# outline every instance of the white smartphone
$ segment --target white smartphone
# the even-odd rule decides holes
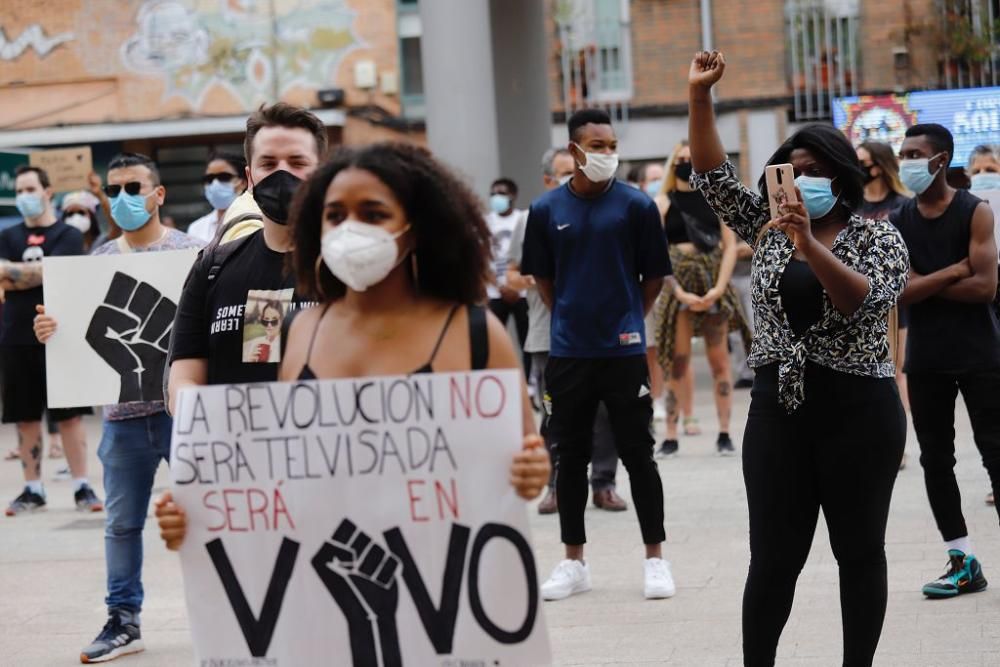
[[[769,201],[771,221],[784,214],[784,207],[788,204],[799,203],[796,193],[794,171],[792,164],[768,165],[765,170],[765,175]]]

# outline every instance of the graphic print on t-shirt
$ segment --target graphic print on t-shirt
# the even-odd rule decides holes
[[[243,347],[242,362],[247,363],[279,363],[281,359],[281,326],[286,315],[291,309],[294,289],[282,290],[250,290],[243,311],[244,315],[243,330]]]

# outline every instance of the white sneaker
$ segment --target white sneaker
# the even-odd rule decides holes
[[[670,563],[661,558],[651,558],[644,561],[644,593],[646,599],[657,599],[670,598],[677,592],[671,571]]]
[[[664,404],[662,400],[654,400],[653,411],[653,417],[655,422],[666,422],[666,410]]]
[[[560,562],[554,569],[548,580],[541,587],[542,596],[544,600],[561,600],[569,597],[574,594],[591,590],[591,582],[589,566],[581,561],[567,559]]]

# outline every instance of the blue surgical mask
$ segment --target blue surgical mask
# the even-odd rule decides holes
[[[45,206],[41,196],[33,193],[21,193],[16,196],[15,201],[16,208],[23,217],[27,219],[32,219],[37,218],[44,213]]]
[[[500,214],[508,210],[511,206],[511,198],[507,195],[497,193],[490,196],[489,201],[489,206],[494,213]]]
[[[571,179],[572,178],[572,174],[567,174],[558,179],[558,182],[560,186],[567,184]]]
[[[111,214],[115,222],[122,230],[130,232],[141,228],[151,219],[151,213],[145,209],[145,202],[148,197],[152,196],[155,192],[145,196],[141,195],[131,195],[123,191],[117,196],[110,199]]]
[[[926,191],[933,182],[941,168],[941,166],[932,173],[929,170],[929,161],[935,157],[929,158],[906,159],[900,160],[900,178],[902,182],[906,187],[917,195],[919,195]]]
[[[650,198],[654,198],[658,195],[663,183],[662,179],[657,179],[646,184],[645,189],[644,187],[646,193]]]
[[[832,210],[839,199],[832,192],[832,180],[824,177],[813,177],[801,175],[794,180],[801,193],[804,205],[811,219],[822,218]]]
[[[226,183],[216,179],[204,187],[204,193],[206,198],[215,210],[224,210],[228,209],[237,196],[235,189],[235,182],[231,181]]]
[[[996,191],[1000,190],[1000,173],[988,172],[981,172],[971,177],[971,191]]]

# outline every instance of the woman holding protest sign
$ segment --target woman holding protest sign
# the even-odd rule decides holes
[[[519,368],[519,360],[501,323],[481,306],[490,272],[490,236],[475,195],[422,148],[400,144],[378,144],[360,149],[341,149],[298,190],[291,217],[295,246],[293,267],[300,293],[312,295],[320,304],[291,321],[283,341],[281,380],[322,379]],[[527,390],[522,380],[523,450],[515,456],[510,469],[511,484],[522,498],[533,499],[547,486],[550,462],[537,434]],[[178,549],[186,531],[185,515],[166,493],[155,509],[163,538],[169,549]]]

